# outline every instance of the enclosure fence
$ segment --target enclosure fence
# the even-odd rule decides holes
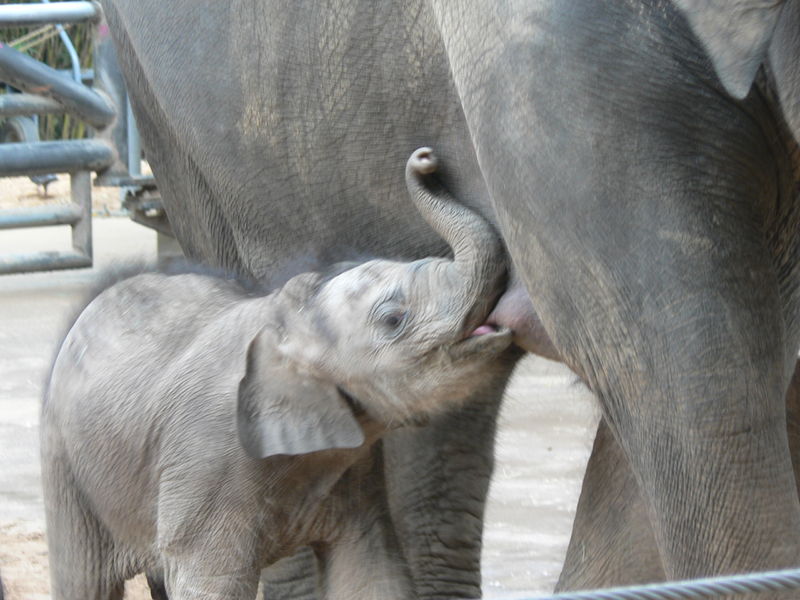
[[[92,265],[91,193],[93,172],[99,173],[94,185],[133,186],[141,183],[138,171],[132,172],[129,166],[140,158],[138,144],[130,132],[135,130],[122,77],[118,70],[112,42],[102,21],[102,12],[97,2],[83,1],[51,2],[44,0],[39,3],[0,5],[0,29],[34,26],[52,22],[71,59],[72,67],[67,74],[40,62],[6,42],[0,42],[0,82],[8,86],[6,94],[0,94],[0,118],[14,135],[0,144],[0,177],[23,176],[46,178],[56,173],[69,173],[71,185],[70,203],[64,206],[48,206],[0,211],[0,230],[60,225],[69,225],[72,230],[72,250],[0,254],[0,274],[87,267]],[[92,128],[93,138],[58,141],[40,141],[35,115],[70,114]],[[83,22],[92,23],[94,32],[94,70],[88,75],[82,72],[75,49],[61,24]],[[29,36],[24,36],[21,48],[29,46]]]
[[[530,600],[690,600],[725,597],[740,597],[767,592],[780,592],[800,589],[800,568],[776,571],[719,577],[655,584],[566,593],[536,598]]]

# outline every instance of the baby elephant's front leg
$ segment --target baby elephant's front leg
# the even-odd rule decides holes
[[[252,600],[256,598],[260,571],[255,567],[244,569],[240,568],[233,570],[224,568],[225,561],[222,556],[216,566],[206,557],[181,556],[166,559],[165,572],[165,582],[169,600]]]
[[[371,459],[360,461],[345,474],[334,490],[334,508],[330,513],[336,521],[336,536],[332,542],[316,548],[322,573],[323,593],[324,600],[408,600],[416,598],[409,569],[403,558],[389,513],[383,470],[382,454],[379,447],[374,448]]]

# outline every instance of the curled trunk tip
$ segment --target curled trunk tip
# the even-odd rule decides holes
[[[461,280],[459,294],[465,311],[472,315],[484,316],[485,305],[488,299],[493,298],[500,288],[505,272],[505,263],[502,245],[497,235],[488,221],[456,200],[435,177],[429,177],[440,167],[440,162],[430,147],[423,147],[414,151],[408,159],[406,169],[406,184],[412,200],[422,216],[431,226],[452,248],[454,256],[450,268],[446,270],[452,281]],[[470,323],[476,317],[468,316]]]
[[[438,159],[430,147],[421,147],[413,152],[409,158],[407,164],[407,169],[421,175],[425,175],[430,174],[436,171],[438,167]]]

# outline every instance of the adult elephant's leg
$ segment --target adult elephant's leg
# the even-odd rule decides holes
[[[493,455],[497,413],[512,364],[508,372],[490,384],[489,388],[474,396],[463,409],[439,416],[424,427],[398,430],[383,440],[390,510],[405,557],[409,564],[419,598],[477,598],[481,595],[480,559],[484,509],[494,462]]]
[[[557,590],[570,590],[609,587],[664,580],[664,573],[643,499],[626,457],[611,433],[605,421],[601,419],[585,476],[569,546]],[[800,487],[800,361],[798,361],[786,395],[787,430],[796,483]]]
[[[630,463],[643,494],[667,577],[676,578],[792,565],[800,554],[800,510],[787,441],[784,397],[797,351],[797,332],[787,326],[785,289],[796,289],[793,272],[776,269],[775,249],[765,234],[780,207],[792,206],[793,198],[785,148],[780,146],[772,113],[758,92],[739,103],[725,94],[683,19],[667,1],[637,4],[589,1],[577,3],[521,3],[506,11],[478,1],[458,6],[435,2],[436,11],[483,174],[496,205],[502,231],[536,308],[561,357],[592,387]]]
[[[664,580],[664,573],[644,502],[626,457],[604,420],[600,421],[585,476],[569,546],[557,590],[571,590],[608,587]],[[787,430],[796,483],[800,487],[800,361],[798,361],[786,395]]]
[[[664,572],[643,498],[625,455],[604,419],[601,419],[584,479],[567,554],[557,587],[559,591],[567,590],[590,589],[660,581],[664,580]]]
[[[263,600],[315,600],[320,597],[319,592],[319,572],[316,557],[310,547],[304,547],[292,556],[281,560],[262,571],[261,576],[262,596]]]
[[[800,361],[797,361],[792,379],[787,394],[786,402],[787,420],[787,425],[789,444],[794,470],[796,484],[798,488],[798,492],[800,495]]]

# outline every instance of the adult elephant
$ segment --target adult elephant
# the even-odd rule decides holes
[[[441,182],[500,229],[514,264],[513,285],[496,310],[496,321],[516,324],[522,346],[562,358],[598,395],[605,419],[590,465],[563,587],[752,570],[793,564],[800,550],[800,505],[791,468],[784,403],[800,342],[798,253],[797,150],[792,133],[800,131],[799,3],[705,2],[701,0],[478,2],[340,0],[331,3],[236,0],[225,2],[105,0],[106,11],[142,134],[174,230],[188,255],[260,278],[296,273],[323,263],[372,254],[417,257],[446,250],[410,208],[402,182],[403,158],[418,145],[433,145],[447,167]],[[491,467],[494,419],[503,384],[499,381],[490,397],[425,429],[396,435],[385,446],[394,520],[421,597],[478,596],[481,516]],[[302,591],[289,569],[283,592]]]

